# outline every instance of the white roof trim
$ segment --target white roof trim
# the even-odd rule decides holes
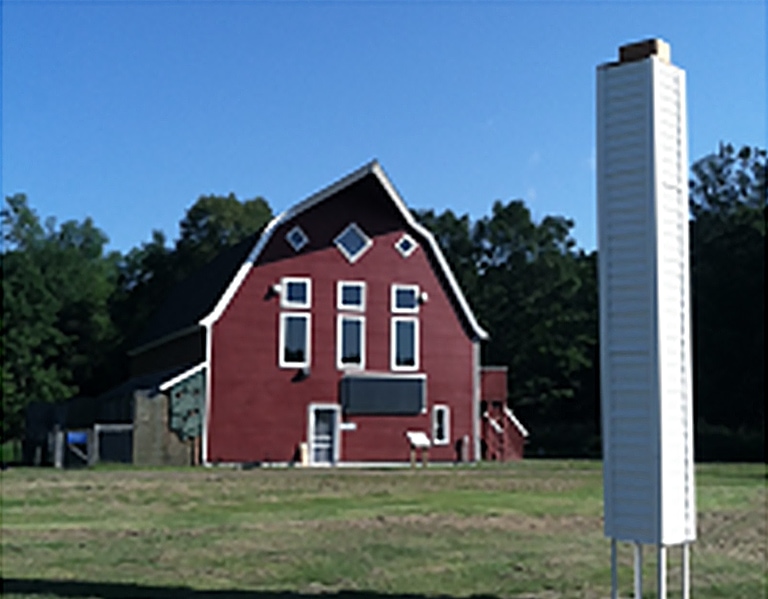
[[[255,246],[236,274],[210,314],[201,319],[199,324],[208,326],[218,320],[245,278],[252,264],[254,264],[278,227],[303,212],[370,174],[374,174],[395,204],[408,224],[427,241],[474,333],[480,339],[485,340],[489,337],[487,332],[480,327],[444,256],[435,239],[429,231],[417,222],[409,210],[378,162],[374,160],[273,218],[263,232]]]
[[[504,407],[504,413],[509,419],[516,427],[519,431],[523,437],[527,438],[529,436],[529,432],[527,430],[517,418],[509,407]]]
[[[411,227],[427,240],[454,293],[472,328],[478,338],[485,340],[489,338],[488,333],[480,327],[440,248],[432,234],[424,227],[418,223],[378,163],[374,162],[371,166],[371,170],[377,177],[382,185],[387,191]]]
[[[202,362],[162,383],[158,387],[161,392],[171,388],[178,383],[202,370],[207,366],[207,362]]]

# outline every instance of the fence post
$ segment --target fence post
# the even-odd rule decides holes
[[[94,424],[93,428],[87,431],[88,466],[93,466],[99,462],[99,424]]]
[[[64,467],[64,452],[65,432],[60,429],[58,425],[57,425],[54,431],[54,467],[60,469]]]

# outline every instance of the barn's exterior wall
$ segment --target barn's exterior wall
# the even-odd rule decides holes
[[[485,401],[500,401],[506,403],[508,394],[507,383],[507,367],[481,366],[481,398]]]
[[[422,430],[432,437],[433,409],[436,404],[450,407],[450,438],[448,444],[431,447],[431,460],[454,460],[457,454],[455,443],[464,437],[472,447],[473,395],[473,338],[445,289],[446,283],[430,261],[423,241],[410,229],[395,205],[380,186],[365,180],[312,207],[277,229],[220,319],[212,326],[210,408],[208,416],[207,462],[288,462],[296,457],[299,444],[307,441],[309,403],[339,404],[339,383],[343,373],[336,366],[338,280],[366,282],[366,371],[390,372],[391,284],[416,284],[429,298],[419,309],[419,372],[427,374],[427,412],[414,416],[351,416],[342,418],[352,430],[341,431],[340,461],[408,461],[410,450],[404,433],[408,430]],[[297,376],[297,369],[278,368],[279,297],[269,295],[269,288],[286,276],[308,276],[312,281],[311,318],[311,366],[307,377]],[[372,247],[352,265],[333,244],[333,239],[353,221],[375,240]],[[309,245],[297,254],[285,240],[285,233],[298,223],[311,239]],[[405,231],[421,246],[406,259],[393,246]]]
[[[130,370],[133,377],[145,374],[167,370],[178,367],[191,366],[205,360],[205,327],[197,327],[186,334],[174,337],[163,343],[158,343],[136,353],[131,356]]]

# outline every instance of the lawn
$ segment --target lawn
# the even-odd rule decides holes
[[[340,598],[411,596],[552,598],[600,598],[609,596],[609,543],[602,535],[601,471],[599,462],[532,460],[512,465],[408,470],[286,469],[150,469],[112,468],[68,471],[12,469],[2,473],[2,573],[6,598],[98,597],[217,598],[259,599],[324,594]],[[758,598],[766,594],[766,465],[709,464],[698,466],[699,537],[692,550],[693,597]],[[630,546],[619,545],[621,596],[632,596],[632,554]],[[679,553],[672,549],[669,564],[670,597],[679,597]],[[654,554],[648,547],[644,574],[649,597],[653,596]]]

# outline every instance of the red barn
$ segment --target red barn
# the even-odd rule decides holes
[[[158,378],[159,389],[180,398],[199,394],[199,402],[177,411],[176,429],[201,438],[201,460],[205,463],[288,463],[303,460],[312,465],[407,462],[410,451],[406,432],[422,431],[430,439],[430,460],[481,459],[482,380],[479,343],[488,337],[476,320],[433,236],[415,220],[378,163],[372,162],[274,218],[261,233],[229,249],[193,277],[181,284],[157,313],[139,346],[131,352],[133,376],[156,372],[174,373]],[[506,374],[502,390],[496,389],[499,399],[506,400]]]

